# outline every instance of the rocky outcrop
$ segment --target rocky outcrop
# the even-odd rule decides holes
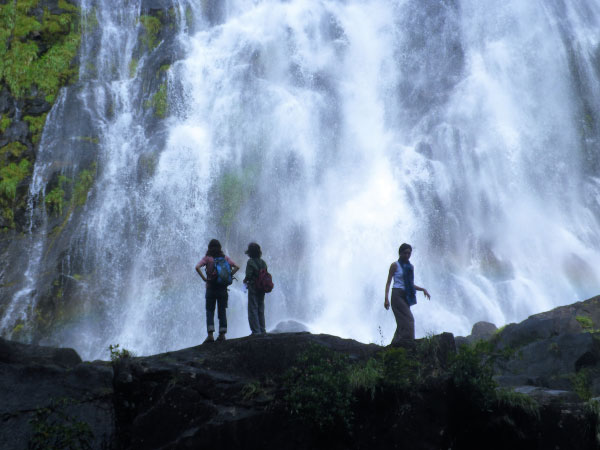
[[[238,448],[243,449],[381,449],[400,448],[423,449],[548,449],[597,449],[598,403],[582,397],[581,380],[556,389],[546,378],[548,371],[577,373],[595,368],[594,331],[565,328],[569,316],[586,311],[594,318],[597,298],[530,318],[457,351],[453,336],[447,333],[408,343],[402,347],[383,347],[330,336],[300,332],[234,339],[146,357],[134,357],[126,351],[112,351],[113,362],[82,362],[73,350],[39,347],[0,340],[0,392],[3,426],[0,430],[0,446],[4,449],[41,448],[69,441],[73,448],[118,449]],[[519,349],[510,349],[507,343],[518,327],[536,338]],[[547,319],[560,317],[554,325],[569,332],[539,339]],[[537,346],[555,343],[562,356],[557,358]],[[501,381],[502,389],[496,388],[492,376]],[[530,325],[538,321],[540,330]],[[506,329],[515,330],[503,337]]]
[[[75,350],[32,346],[0,339],[0,434],[0,448],[10,450],[57,448],[84,448],[88,444],[94,449],[116,448],[113,400],[113,370],[108,362],[82,362]]]
[[[556,308],[550,311],[534,315],[518,324],[510,324],[495,332],[482,333],[477,334],[474,326],[472,335],[465,338],[460,338],[459,342],[472,344],[478,341],[488,343],[490,352],[494,355],[494,369],[497,382],[502,386],[517,387],[524,392],[533,392],[554,391],[553,394],[571,396],[575,393],[582,400],[600,396],[600,295],[588,300]]]

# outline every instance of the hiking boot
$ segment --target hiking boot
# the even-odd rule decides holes
[[[204,340],[203,344],[206,343],[213,343],[215,340],[212,334],[209,334],[205,340]]]
[[[225,341],[226,339],[226,337],[224,333],[220,333],[217,338],[216,341]]]

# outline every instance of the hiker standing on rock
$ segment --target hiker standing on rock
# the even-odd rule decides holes
[[[409,244],[403,243],[399,248],[399,260],[392,263],[389,270],[385,291],[385,298],[384,305],[385,309],[389,309],[390,303],[388,295],[390,286],[392,279],[394,280],[392,291],[391,305],[397,324],[397,328],[391,343],[396,344],[406,339],[415,339],[414,317],[409,307],[417,303],[416,296],[416,291],[422,291],[426,298],[430,299],[430,295],[427,290],[414,284],[414,267],[409,261],[412,252],[412,248]]]
[[[245,252],[249,257],[246,268],[246,274],[243,282],[247,286],[248,292],[248,319],[252,335],[262,335],[266,334],[264,311],[264,301],[265,293],[271,292],[273,285],[270,275],[267,270],[267,265],[261,257],[262,253],[260,245],[252,241]]]
[[[232,282],[232,277],[239,269],[236,263],[223,253],[220,241],[213,239],[209,242],[206,254],[198,263],[195,268],[197,272],[206,283],[206,318],[208,335],[204,343],[215,341],[213,334],[215,330],[214,321],[215,306],[218,306],[219,333],[217,341],[224,341],[227,330],[227,322],[226,311],[228,299],[228,293],[227,288]],[[205,266],[206,276],[200,269]]]

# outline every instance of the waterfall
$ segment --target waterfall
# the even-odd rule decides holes
[[[600,198],[600,0],[506,0],[248,0],[159,2],[174,19],[172,37],[165,32],[136,60],[143,37],[143,2],[83,1],[81,14],[97,16],[98,29],[83,36],[79,85],[63,91],[46,127],[36,170],[44,169],[49,180],[52,161],[71,160],[79,168],[90,167],[90,155],[82,156],[76,136],[93,135],[96,179],[69,237],[62,240],[68,257],[60,256],[66,274],[77,278],[72,293],[82,305],[79,314],[43,342],[73,346],[86,358],[106,357],[108,345],[117,343],[142,355],[200,344],[205,334],[204,285],[193,269],[211,238],[219,238],[229,256],[245,269],[247,243],[259,242],[276,286],[265,302],[268,330],[284,319],[297,319],[315,333],[329,333],[366,342],[388,343],[396,327],[392,313],[382,308],[387,274],[402,242],[412,243],[417,285],[427,287],[433,298],[428,302],[420,293],[414,311],[417,336],[447,331],[466,336],[475,321],[488,320],[500,326],[538,312],[599,294],[600,282]],[[248,335],[245,295],[239,280],[229,289],[229,337]],[[37,287],[25,284],[20,288],[43,293],[44,271],[57,265],[44,259],[37,270]],[[164,95],[168,106],[164,115],[153,101]],[[33,243],[28,250],[30,260],[40,259]],[[44,194],[39,185],[31,195]]]

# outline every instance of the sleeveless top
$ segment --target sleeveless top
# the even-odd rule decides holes
[[[404,277],[403,270],[400,264],[396,260],[395,265],[396,263],[396,272],[394,273],[393,280],[393,288],[399,288],[404,290],[405,288]]]

